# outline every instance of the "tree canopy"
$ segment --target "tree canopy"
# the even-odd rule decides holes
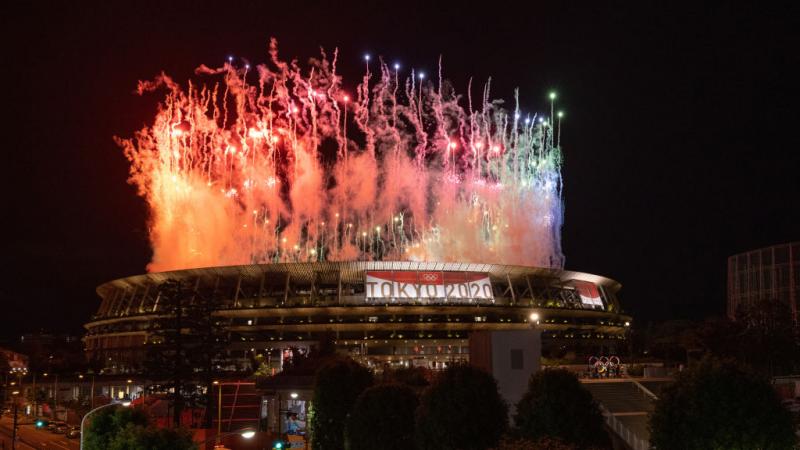
[[[610,445],[609,438],[604,428],[604,420],[599,408],[589,391],[583,387],[575,375],[565,369],[541,370],[530,377],[527,391],[517,405],[515,423],[521,436],[534,441],[544,438],[554,438],[579,448],[595,447],[606,447]]]
[[[401,384],[382,384],[367,389],[358,398],[347,422],[346,437],[346,449],[351,450],[370,450],[378,448],[386,450],[404,450],[414,448],[414,415],[418,402],[415,392],[409,386]]]
[[[781,404],[774,390],[767,380],[732,362],[705,359],[679,374],[675,382],[663,388],[650,419],[651,444],[660,449],[706,450],[711,449],[741,450],[758,449],[765,450],[792,449],[796,442],[790,415]]]
[[[491,448],[496,444],[508,425],[508,411],[507,406],[499,394],[496,381],[490,374],[470,366],[460,365],[450,367],[443,371],[423,393],[416,414],[416,438],[418,446],[422,450],[432,449],[443,450],[453,449],[476,450]]]
[[[159,429],[152,427],[144,427],[132,425],[127,425],[119,434],[112,438],[109,444],[108,450],[195,450],[199,447],[193,442],[191,432],[185,428],[173,429],[175,428],[163,428]]]
[[[186,428],[174,429],[158,429],[148,425],[148,419],[145,413],[137,408],[118,408],[113,410],[110,408],[100,411],[90,418],[91,422],[86,431],[84,449],[89,450],[196,450],[198,446],[193,442],[191,433]]]
[[[90,421],[85,431],[84,441],[84,448],[87,450],[105,450],[109,448],[111,440],[116,436],[124,429],[129,426],[147,426],[148,422],[147,416],[141,409],[137,408],[109,407],[95,413],[86,420]]]
[[[315,377],[313,399],[313,409],[310,419],[310,429],[314,438],[312,442],[314,450],[341,450],[344,446],[344,432],[348,415],[351,411],[359,395],[373,383],[373,375],[368,369],[349,358],[334,358],[329,360],[320,367]]]

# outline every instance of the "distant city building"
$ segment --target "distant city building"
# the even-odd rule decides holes
[[[15,352],[11,350],[0,348],[0,367],[4,362],[7,368],[3,368],[11,371],[22,370],[27,370],[28,364],[28,356]]]
[[[728,285],[727,312],[730,319],[735,319],[736,313],[741,306],[764,300],[782,302],[790,308],[794,323],[798,325],[798,292],[800,288],[800,242],[793,242],[750,251],[728,257]]]
[[[85,355],[81,338],[70,334],[58,334],[41,332],[22,334],[19,341],[15,346],[18,350],[28,356],[31,369],[35,371],[48,371],[52,372],[73,371],[81,371],[86,364]]]

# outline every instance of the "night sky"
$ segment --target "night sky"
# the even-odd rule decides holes
[[[6,3],[0,16],[3,30],[3,233],[0,338],[38,329],[78,332],[100,303],[94,286],[111,279],[142,273],[149,258],[145,204],[126,181],[128,164],[112,136],[127,137],[152,120],[160,95],[133,95],[138,80],[151,79],[162,70],[184,82],[200,64],[220,65],[229,54],[257,64],[266,61],[268,38],[277,37],[282,57],[305,61],[322,47],[340,49],[339,68],[351,90],[362,73],[364,52],[432,72],[442,54],[445,74],[463,93],[470,75],[480,84],[491,75],[494,96],[511,100],[515,86],[520,88],[524,110],[545,111],[549,89],[556,90],[566,115],[563,125],[565,220],[563,240],[567,268],[609,276],[622,282],[621,301],[638,322],[724,314],[726,256],[749,249],[800,239],[800,152],[797,77],[791,70],[799,61],[797,10],[749,7],[637,2],[579,6],[566,2],[525,2],[526,8],[493,0],[473,7],[467,2],[369,2],[372,6],[295,2],[190,2],[30,2],[33,6]]]

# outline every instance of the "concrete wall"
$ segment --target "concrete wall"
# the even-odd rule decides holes
[[[532,329],[524,330],[480,332],[473,332],[470,336],[470,363],[489,372],[497,379],[499,392],[508,404],[510,414],[514,414],[516,404],[527,390],[528,381],[531,375],[540,369],[541,347],[541,331]]]

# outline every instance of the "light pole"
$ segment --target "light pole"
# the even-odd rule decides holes
[[[13,406],[13,414],[12,437],[12,450],[16,450],[17,433],[18,423],[18,402],[16,397],[21,392],[16,390],[12,392]]]
[[[217,386],[218,393],[217,416],[217,437],[219,438],[221,435],[221,419],[222,397],[222,386],[219,381],[213,381],[212,384]]]
[[[114,406],[119,405],[126,407],[130,406],[131,400],[126,396],[120,402],[112,401],[112,402],[98,407],[91,410],[84,415],[81,421],[80,430],[80,449],[83,450],[84,446],[84,427],[87,416],[88,417],[92,414],[100,410],[105,408]]]

